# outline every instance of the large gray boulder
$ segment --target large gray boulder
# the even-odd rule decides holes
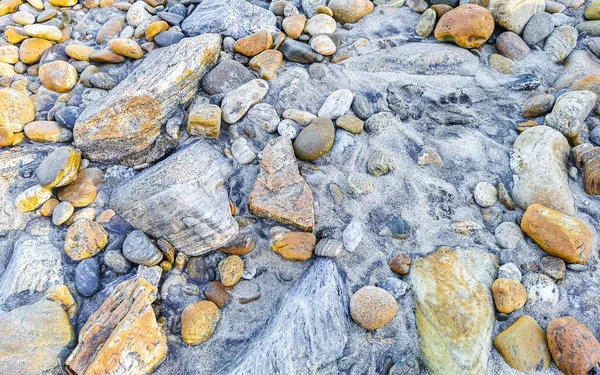
[[[238,225],[231,215],[228,197],[224,184],[231,171],[230,162],[216,149],[203,140],[194,143],[141,173],[126,183],[116,188],[111,195],[110,206],[134,227],[155,238],[163,238],[170,242],[177,250],[193,256],[202,254],[227,244],[238,232]]]
[[[317,370],[338,359],[342,354],[348,338],[348,297],[345,285],[333,260],[320,258],[305,272],[287,292],[281,301],[278,310],[249,346],[246,351],[240,354],[237,362],[220,374],[232,375],[293,374],[315,374]]]
[[[216,33],[220,34],[224,37],[229,36],[238,39],[260,30],[276,31],[276,18],[273,13],[260,7],[256,6],[245,0],[205,0],[198,5],[192,14],[185,19],[181,26],[184,33],[188,36],[194,36],[206,33]]]

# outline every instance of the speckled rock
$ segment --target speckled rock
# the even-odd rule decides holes
[[[95,222],[83,219],[75,222],[69,227],[65,238],[64,249],[66,254],[72,259],[77,261],[88,258],[93,256],[103,249],[106,245],[108,240],[108,235],[101,225]]]
[[[162,260],[163,256],[162,254],[150,239],[140,230],[135,230],[128,234],[123,244],[123,256],[133,263],[150,267],[158,264]]]
[[[78,263],[75,269],[75,288],[79,294],[85,297],[89,297],[96,293],[100,285],[100,270],[98,262],[95,258],[87,258]]]
[[[545,5],[544,0],[511,0],[507,1],[497,0],[489,0],[482,4],[491,11],[497,24],[517,34],[521,34],[527,23],[534,14],[544,11]]]
[[[478,5],[471,4],[462,5],[444,14],[439,20],[435,28],[434,33],[436,38],[441,41],[448,41],[453,42],[464,48],[475,48],[479,46],[489,39],[494,29],[494,19],[491,13],[486,9]]]
[[[222,114],[222,119],[229,124],[233,124],[242,118],[250,108],[252,106],[260,101],[267,94],[269,86],[266,81],[260,79],[256,79],[239,86],[238,88],[227,93],[223,99],[221,106]]]
[[[544,47],[544,50],[553,62],[559,63],[566,59],[576,46],[578,33],[574,27],[570,26],[559,26],[551,33],[546,40]]]
[[[531,51],[527,45],[519,35],[509,31],[507,31],[499,35],[496,40],[496,47],[500,54],[512,60],[522,60],[528,56]]]
[[[570,375],[586,375],[600,360],[600,344],[591,331],[583,324],[574,318],[569,316],[552,319],[547,327],[547,331],[548,345],[553,358],[558,368],[564,373]]]
[[[523,307],[527,300],[527,293],[524,286],[518,281],[512,279],[500,278],[495,280],[492,286],[492,292],[496,308],[499,312],[509,314]]]
[[[545,116],[545,124],[559,131],[569,139],[577,138],[584,126],[584,121],[596,104],[597,96],[591,91],[581,90],[579,91],[572,91],[559,96],[555,103],[551,113]]]
[[[377,329],[382,327],[389,323],[394,317],[397,311],[397,305],[393,296],[388,292],[381,288],[373,286],[365,286],[357,291],[351,298],[350,303],[350,313],[353,319],[357,324],[366,329],[371,330]]]
[[[313,233],[288,231],[277,231],[272,234],[270,246],[271,246],[271,250],[279,254],[288,260],[303,261],[311,258],[315,247],[316,239]]]
[[[221,282],[225,287],[230,287],[234,285],[241,279],[244,269],[244,264],[240,257],[236,255],[231,255],[220,262],[218,266],[219,272],[221,278]]]
[[[6,127],[13,132],[19,132],[23,130],[23,125],[32,121],[35,119],[35,111],[34,102],[24,92],[10,88],[0,89],[0,126]]]
[[[347,113],[351,106],[354,96],[350,90],[346,89],[340,89],[330,94],[325,101],[319,110],[318,117],[326,117],[332,120],[334,120]]]
[[[181,317],[182,333],[182,338],[185,343],[189,345],[198,345],[204,343],[212,336],[220,317],[220,313],[217,305],[210,301],[200,301],[186,307],[182,313]]]
[[[532,45],[536,44],[542,41],[551,34],[554,30],[554,23],[551,14],[544,12],[536,13],[530,18],[525,27],[522,35],[523,39],[527,44]]]
[[[373,11],[374,5],[370,0],[330,0],[327,4],[328,8],[330,8],[333,13],[335,20],[343,24],[346,23],[354,23],[358,21],[363,17]]]

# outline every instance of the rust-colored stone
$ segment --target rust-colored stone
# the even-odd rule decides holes
[[[582,154],[581,158],[583,165],[583,177],[584,187],[587,194],[592,195],[600,195],[600,147],[593,147]]]
[[[217,307],[213,302],[207,301],[201,301],[186,307],[181,316],[182,332],[182,338],[185,343],[189,345],[197,345],[203,343],[209,339],[213,332],[220,317],[220,313]]]
[[[208,283],[204,292],[207,299],[208,300],[214,303],[217,307],[222,308],[226,305],[231,301],[231,297],[219,281],[213,281]]]
[[[494,19],[490,11],[478,5],[472,4],[466,4],[458,7],[444,14],[439,20],[435,28],[434,33],[435,37],[441,41],[448,41],[453,42],[464,48],[477,48],[489,39],[494,30]]]
[[[85,173],[78,173],[77,177],[75,181],[63,187],[60,187],[57,191],[57,196],[60,201],[68,201],[75,207],[84,207],[92,203],[96,197],[97,193],[97,190],[93,180]]]
[[[103,249],[106,245],[108,240],[108,235],[101,225],[87,219],[82,219],[73,223],[68,230],[65,238],[64,249],[67,255],[72,259],[77,261],[85,259],[93,256]]]
[[[496,308],[499,312],[509,314],[523,307],[527,300],[527,293],[524,286],[518,281],[512,279],[500,278],[495,280],[492,286],[492,291]]]
[[[254,240],[250,236],[246,237],[241,237],[241,236],[233,240],[228,246],[219,248],[219,251],[225,253],[225,254],[242,256],[250,252],[255,246]]]
[[[270,48],[273,42],[273,39],[270,32],[265,30],[263,30],[253,34],[240,39],[235,42],[234,47],[234,51],[249,57],[252,57]]]
[[[312,233],[302,232],[296,232],[290,231],[288,232],[279,232],[274,234],[271,240],[271,250],[290,260],[294,260],[303,261],[308,259],[312,256],[316,242],[316,238]]]
[[[600,360],[600,344],[591,331],[584,325],[573,317],[566,316],[553,319],[547,326],[547,333],[548,345],[553,358],[558,368],[566,375],[586,375]]]
[[[391,270],[397,274],[404,275],[408,274],[411,263],[410,257],[405,253],[399,253],[394,256],[389,260],[388,264]]]

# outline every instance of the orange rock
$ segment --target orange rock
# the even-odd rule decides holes
[[[316,242],[316,238],[312,233],[304,232],[296,232],[290,231],[288,232],[278,232],[273,235],[271,241],[271,249],[287,259],[292,260],[304,261],[312,257],[312,256]]]
[[[532,204],[527,209],[522,219],[521,225],[522,230],[536,242],[541,248],[550,254],[571,263],[583,264],[588,260],[592,246],[592,234],[590,230],[584,223],[577,219],[539,204]]]
[[[48,200],[40,207],[40,212],[42,216],[49,217],[51,217],[53,213],[55,207],[60,203],[57,199],[53,198],[52,198]]]
[[[69,92],[77,82],[78,78],[78,75],[75,67],[66,62],[61,60],[50,62],[42,65],[39,70],[39,77],[43,85],[50,90],[60,93]]]
[[[116,39],[111,39],[108,43],[109,46],[114,52],[123,56],[135,59],[139,59],[143,57],[143,52],[141,48],[138,43],[131,39],[127,38],[114,38]]]
[[[16,12],[19,8],[19,6],[24,3],[23,2],[22,0],[1,0],[0,3],[0,16],[3,16],[7,14]]]
[[[204,292],[207,299],[208,300],[214,303],[217,307],[222,308],[231,301],[231,296],[227,292],[223,286],[219,281],[213,281],[208,283]]]
[[[408,274],[411,263],[410,257],[405,253],[400,253],[392,257],[388,263],[391,270],[398,274],[403,275]]]
[[[182,338],[185,343],[189,345],[197,345],[203,343],[209,339],[213,332],[219,320],[220,314],[218,308],[213,302],[207,301],[201,301],[186,307],[183,312],[181,318],[182,334]]]
[[[109,222],[111,218],[115,216],[115,211],[111,209],[106,209],[108,210],[104,210],[96,219],[96,222],[101,223],[105,223]]]
[[[97,193],[97,189],[92,178],[89,177],[87,173],[81,173],[87,170],[85,170],[78,174],[74,182],[62,187],[57,190],[57,196],[59,200],[69,202],[75,207],[85,207],[92,203],[96,197]]]
[[[14,140],[14,134],[8,127],[4,126],[0,126],[0,147],[4,147],[11,146]]]
[[[373,286],[365,286],[357,291],[351,298],[350,303],[350,311],[352,318],[357,324],[366,329],[371,330],[377,329],[386,325],[393,319],[397,311],[397,304],[393,296],[388,292],[381,288]]]
[[[108,241],[108,235],[102,226],[95,222],[85,219],[81,219],[72,224],[67,231],[65,239],[64,248],[66,254],[72,259],[78,261],[94,256],[105,247]]]
[[[282,22],[282,28],[285,33],[289,38],[296,39],[301,36],[305,26],[306,22],[306,16],[302,14],[299,15],[291,16],[285,18]]]
[[[52,43],[48,40],[37,38],[31,38],[23,41],[19,49],[19,57],[22,62],[29,65],[37,63],[45,52],[52,47]]]
[[[505,330],[496,336],[494,340],[494,345],[510,366],[520,371],[530,374],[540,370],[542,371],[548,368],[551,363],[551,356],[548,348],[546,336],[543,330],[535,320],[529,316],[524,315],[519,318]]]
[[[266,80],[270,80],[274,78],[277,71],[283,64],[283,55],[280,51],[276,50],[266,50],[255,56],[251,59],[249,63],[249,67],[254,70],[258,71],[261,77]]]
[[[231,255],[236,255],[240,256],[248,253],[254,248],[255,244],[254,240],[250,237],[239,237],[232,241],[234,242],[228,245],[229,246],[219,248],[219,251]]]
[[[63,308],[70,318],[74,318],[78,310],[78,304],[74,299],[68,288],[64,285],[54,285],[47,290],[44,297],[58,304]]]
[[[600,344],[591,331],[584,325],[574,318],[569,316],[552,319],[547,327],[547,333],[548,345],[553,358],[558,368],[566,375],[586,375],[600,360]]]
[[[252,57],[270,48],[273,42],[273,39],[270,32],[263,30],[248,36],[240,39],[235,42],[234,47],[234,51],[242,54],[249,57]]]
[[[153,41],[155,36],[162,32],[166,31],[169,29],[169,25],[164,21],[155,21],[150,24],[146,30],[145,34],[148,41]]]
[[[435,28],[434,33],[435,37],[441,41],[448,41],[456,43],[459,46],[465,48],[477,48],[489,39],[494,30],[494,19],[490,11],[478,5],[472,4],[466,4],[458,7],[444,14],[439,20]]]
[[[14,44],[19,43],[28,37],[23,28],[19,28],[11,26],[8,26],[5,33],[8,42]]]
[[[89,61],[89,56],[95,51],[94,48],[88,46],[77,44],[72,44],[65,47],[65,53],[70,57],[76,60]]]
[[[89,60],[92,61],[106,63],[120,63],[125,61],[126,57],[118,54],[106,48],[104,49],[95,51],[89,55]]]
[[[492,291],[496,308],[499,312],[509,314],[523,307],[527,300],[527,293],[525,287],[518,281],[512,279],[500,278],[495,280],[492,286]]]

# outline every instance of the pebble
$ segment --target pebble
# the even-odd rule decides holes
[[[336,121],[336,126],[350,133],[359,134],[363,132],[364,122],[359,118],[354,115],[341,115]]]
[[[219,262],[218,267],[219,272],[222,284],[227,287],[230,287],[234,285],[241,279],[244,269],[244,264],[242,260],[239,256],[235,255],[231,255]]]
[[[409,223],[404,220],[401,216],[395,216],[379,233],[379,235],[384,236],[389,236],[401,240],[408,238],[411,232],[411,227]]]
[[[272,233],[270,245],[271,250],[279,254],[288,260],[301,261],[310,259],[315,249],[316,239],[312,233],[305,232],[285,231],[276,230],[272,228]]]
[[[492,292],[494,299],[496,308],[498,312],[509,314],[523,307],[527,301],[527,292],[522,284],[518,281],[506,278],[497,278],[492,285]]]
[[[52,221],[54,225],[60,225],[66,222],[72,215],[74,211],[74,208],[69,202],[63,201],[54,208],[52,216]]]
[[[263,30],[253,34],[237,40],[234,46],[234,52],[239,53],[243,55],[248,57],[252,57],[257,55],[262,52],[269,49],[273,43],[273,39],[270,32],[265,30]]]
[[[336,21],[340,22],[342,24],[351,23],[355,23],[365,16],[373,11],[374,7],[373,3],[368,0],[331,0],[327,3],[327,7],[331,10]]]
[[[244,84],[226,94],[221,104],[222,116],[223,121],[229,124],[233,124],[242,118],[251,106],[259,102],[267,94],[269,86],[267,82],[259,79],[255,79]]]
[[[577,30],[571,26],[559,26],[551,33],[546,40],[544,47],[544,50],[552,61],[556,63],[559,63],[566,59],[576,46],[578,34]]]
[[[301,131],[293,142],[293,146],[296,157],[305,161],[313,161],[326,154],[330,151],[333,146],[335,134],[335,130],[332,121],[326,117],[319,117]]]
[[[238,163],[243,164],[248,164],[252,163],[255,159],[256,155],[248,143],[247,139],[243,137],[239,137],[233,141],[231,148],[233,157]]]
[[[35,142],[57,142],[61,143],[70,142],[72,139],[72,132],[68,129],[61,127],[58,122],[52,121],[34,121],[25,125],[23,129],[27,138]]]
[[[209,301],[200,301],[186,307],[182,313],[181,318],[181,332],[183,341],[189,345],[198,345],[204,343],[212,336],[220,317],[220,313],[217,305]]]
[[[0,46],[0,62],[8,64],[16,64],[19,60],[19,48],[13,45],[2,45],[4,46]]]
[[[171,45],[176,44],[186,36],[182,33],[177,31],[165,31],[161,32],[154,37],[154,42],[160,47],[166,47]]]
[[[349,252],[353,252],[357,248],[361,241],[363,236],[363,232],[362,227],[360,223],[353,220],[343,231],[343,244],[345,249]]]
[[[542,41],[550,35],[554,30],[554,22],[551,15],[546,12],[540,12],[533,15],[528,22],[523,31],[523,39],[526,43],[530,45],[534,45]]]
[[[388,263],[389,266],[392,271],[400,275],[404,275],[408,274],[410,269],[411,261],[410,257],[405,253],[398,253],[391,258]]]
[[[381,176],[390,173],[397,168],[397,165],[394,156],[391,152],[384,150],[377,150],[372,153],[368,160],[367,164],[367,168],[370,174],[374,176]]]
[[[57,60],[49,63],[43,64],[39,70],[39,77],[43,85],[50,90],[61,93],[69,92],[77,82],[78,76],[76,68],[66,62],[61,60]]]
[[[219,106],[212,104],[206,104],[199,102],[192,105],[188,113],[188,117],[187,130],[190,135],[194,136],[212,138],[218,138],[220,133],[222,114],[221,108]]]
[[[279,124],[277,127],[278,134],[291,140],[295,139],[300,131],[300,126],[296,122],[292,120],[284,119]]]
[[[143,232],[139,230],[134,230],[128,234],[123,244],[123,254],[125,258],[133,263],[143,265],[148,267],[157,265],[162,260],[163,256],[159,250]]]
[[[266,103],[258,103],[251,108],[248,112],[246,117],[248,121],[249,121],[257,127],[267,133],[275,133],[280,122],[280,118],[274,106],[270,104]]]
[[[79,294],[85,297],[90,297],[98,291],[100,284],[100,268],[96,258],[87,258],[78,263],[75,269],[75,288]]]
[[[494,234],[495,234],[496,242],[501,248],[510,249],[516,248],[520,241],[524,238],[523,233],[520,227],[516,224],[512,222],[503,222],[496,227]]]
[[[15,201],[15,206],[22,212],[27,212],[35,210],[43,204],[52,197],[52,193],[51,189],[37,185],[33,185],[16,196]]]
[[[288,61],[295,62],[305,64],[310,64],[324,61],[324,56],[316,52],[308,45],[304,43],[288,38],[281,45],[279,49],[283,54]]]
[[[581,375],[587,374],[591,370],[600,362],[600,344],[591,331],[583,324],[571,316],[566,316],[553,319],[548,323],[547,330],[548,347],[559,370],[566,374]]]
[[[503,183],[499,183],[498,186],[498,196],[501,203],[509,210],[514,211],[515,207],[514,203],[508,192],[508,191]]]
[[[563,135],[569,139],[577,138],[584,127],[584,120],[592,110],[596,104],[597,99],[597,95],[591,91],[583,90],[571,91],[558,96],[551,113],[545,116],[545,125],[560,131]]]
[[[58,110],[55,114],[55,120],[60,124],[72,130],[78,117],[80,116],[84,109],[80,107],[71,106],[67,106]]]
[[[439,20],[435,28],[434,33],[436,38],[441,41],[451,41],[464,48],[477,48],[489,39],[494,29],[494,18],[489,10],[478,5],[472,4],[466,4],[458,7],[444,14]]]
[[[521,110],[525,118],[533,118],[541,116],[546,114],[550,112],[554,106],[555,100],[554,95],[550,94],[536,94],[531,96],[521,104]]]
[[[78,261],[92,257],[95,255],[105,247],[108,241],[108,235],[102,226],[95,222],[85,219],[74,222],[69,228],[66,234],[64,246],[65,253],[73,260]]]
[[[490,55],[489,63],[491,68],[503,74],[513,74],[515,65],[514,61],[503,56],[499,54]]]
[[[434,9],[429,8],[422,14],[416,26],[416,32],[420,37],[425,38],[429,37],[433,32],[437,18],[438,17]]]
[[[348,191],[352,195],[359,196],[368,194],[373,192],[374,187],[371,181],[367,175],[361,173],[355,172],[351,172],[347,179]]]
[[[558,280],[562,279],[565,275],[566,271],[566,264],[562,259],[552,256],[542,257],[541,264],[541,272],[546,275],[553,278],[553,279]]]
[[[219,308],[223,308],[231,301],[231,297],[222,284],[218,281],[212,281],[207,284],[204,292],[205,296],[208,300],[212,302]]]
[[[401,359],[392,366],[389,371],[388,375],[421,375],[421,367],[417,358],[413,356],[407,358],[406,357]]]
[[[365,286],[352,295],[350,302],[350,313],[353,320],[360,326],[365,329],[370,330],[381,328],[390,322],[394,317],[397,311],[397,304],[395,298],[388,292],[381,288],[373,286]]]
[[[582,22],[576,25],[576,28],[579,33],[584,33],[589,36],[599,36],[600,34],[600,21],[596,20],[592,21],[588,21]]]
[[[46,25],[38,24],[33,25],[27,25],[23,28],[26,34],[31,37],[45,39],[51,41],[59,41],[63,38],[61,31],[55,26]]]
[[[496,47],[500,54],[512,60],[522,60],[528,56],[531,51],[523,39],[519,35],[509,31],[507,31],[499,35],[496,40]]]
[[[103,263],[111,270],[117,274],[122,275],[126,274],[130,272],[133,266],[131,262],[130,262],[122,255],[120,251],[114,250],[107,250],[104,254]]]
[[[335,43],[331,39],[331,38],[326,35],[319,35],[311,38],[310,43],[312,49],[322,55],[326,56],[330,56],[335,53],[337,49]]]
[[[385,290],[391,294],[396,300],[398,300],[405,295],[407,290],[410,288],[409,284],[397,278],[393,277],[389,277],[382,282],[378,284],[379,287]]]
[[[134,59],[139,59],[143,57],[143,52],[141,48],[138,43],[131,39],[127,38],[117,38],[111,39],[108,43],[109,47],[116,53],[123,56]]]
[[[589,3],[585,9],[584,14],[585,18],[588,20],[600,20],[600,1],[596,0],[594,0]]]
[[[174,26],[180,25],[184,18],[183,16],[174,13],[168,12],[166,12],[162,11],[164,12],[159,12],[157,13],[158,17],[165,21],[171,25],[176,25]]]
[[[527,305],[535,306],[539,304],[545,305],[547,304],[554,305],[558,303],[559,295],[558,289],[552,279],[545,275],[537,273],[530,273],[525,276],[523,283],[527,291]]]
[[[283,55],[280,51],[276,50],[268,50],[260,53],[252,58],[249,62],[249,67],[253,70],[257,71],[262,79],[269,80],[274,78],[278,70],[283,64]]]
[[[40,214],[43,216],[47,217],[51,217],[53,214],[53,212],[56,207],[61,202],[54,198],[51,198],[44,202],[40,208]]]
[[[306,16],[302,14],[300,15],[291,16],[285,18],[282,23],[282,28],[285,33],[289,38],[294,39],[299,38],[304,30],[306,22]]]
[[[317,116],[309,112],[296,109],[286,109],[283,113],[283,118],[286,119],[292,120],[299,124],[303,126],[309,125],[311,122],[317,118]]]
[[[331,17],[325,14],[317,14],[306,21],[304,31],[312,36],[323,34],[331,34],[335,33],[336,29],[336,21]]]
[[[314,251],[315,255],[320,256],[335,258],[341,254],[343,250],[343,243],[338,240],[326,238],[320,240],[316,245]]]
[[[346,89],[341,89],[336,91],[335,91],[329,95],[319,110],[318,117],[325,117],[334,120],[345,114],[349,111],[353,101],[354,95],[350,90]]]
[[[153,21],[155,22],[150,23],[146,29],[145,34],[146,39],[150,42],[154,41],[154,38],[159,34],[168,30],[169,29],[169,25],[164,21]]]
[[[97,190],[100,185],[97,185],[93,179],[84,170],[77,175],[75,181],[57,190],[57,198],[62,201],[68,201],[75,207],[85,207],[92,203],[97,196]]]
[[[498,273],[498,278],[512,279],[520,282],[522,278],[522,275],[519,269],[515,264],[511,263],[507,263],[500,266]]]
[[[90,77],[89,81],[94,87],[106,90],[110,90],[117,86],[118,82],[114,78],[107,74],[103,72],[99,72],[94,74]]]
[[[146,4],[142,0],[137,2],[133,3],[127,12],[126,19],[128,24],[133,27],[136,28],[142,24],[150,22],[153,16],[146,10]]]
[[[23,11],[19,11],[13,14],[13,21],[18,24],[21,25],[30,25],[35,23],[36,21],[35,16],[27,12]]]
[[[491,183],[483,181],[485,182],[479,182],[476,186],[474,190],[474,198],[477,203],[482,207],[489,207],[495,204],[497,200],[498,194],[496,188]]]
[[[77,171],[81,161],[81,153],[80,151],[69,146],[63,146],[56,149],[52,152],[40,163],[35,172],[37,178],[41,186],[49,188],[58,187],[66,185],[74,181],[77,175]]]
[[[37,38],[31,38],[23,41],[19,48],[19,60],[25,64],[31,65],[39,62],[43,54],[52,47],[52,43],[48,40]]]

